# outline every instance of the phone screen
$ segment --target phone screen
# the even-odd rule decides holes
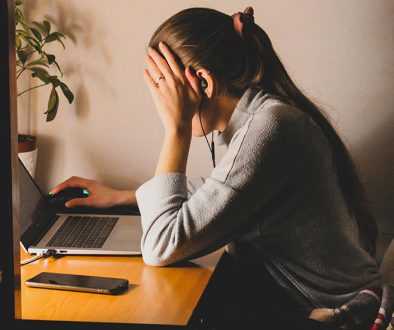
[[[92,276],[69,274],[43,272],[25,282],[27,286],[45,288],[67,290],[109,294],[114,294],[119,293],[127,288],[129,283],[127,279]]]

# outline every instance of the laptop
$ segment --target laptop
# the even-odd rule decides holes
[[[50,203],[48,198],[42,192],[19,158],[20,210],[21,246],[28,254],[35,254],[44,253],[49,250],[55,250],[56,254],[83,255],[141,255],[141,243],[142,231],[140,215],[136,212],[126,212],[113,209],[104,210],[96,209],[57,209]]]

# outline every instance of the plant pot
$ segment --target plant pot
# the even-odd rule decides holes
[[[22,162],[25,167],[32,177],[34,177],[36,168],[37,158],[37,139],[35,136],[22,134],[18,134],[18,156]]]

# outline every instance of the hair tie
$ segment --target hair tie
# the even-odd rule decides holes
[[[244,31],[245,27],[243,26],[249,26],[254,23],[254,11],[252,7],[248,7],[243,11],[245,12],[238,12],[232,15],[233,20],[234,28],[237,34],[242,38],[243,36]]]

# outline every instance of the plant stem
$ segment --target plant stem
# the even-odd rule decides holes
[[[35,50],[27,54],[26,55],[26,62],[27,60],[30,56],[36,52],[36,50]]]
[[[16,79],[18,79],[21,74],[26,70],[26,67],[24,67],[19,71],[18,72]]]
[[[18,94],[17,93],[17,97],[31,90],[44,86],[50,84],[48,83],[43,83],[45,84],[38,85],[28,89]]]

